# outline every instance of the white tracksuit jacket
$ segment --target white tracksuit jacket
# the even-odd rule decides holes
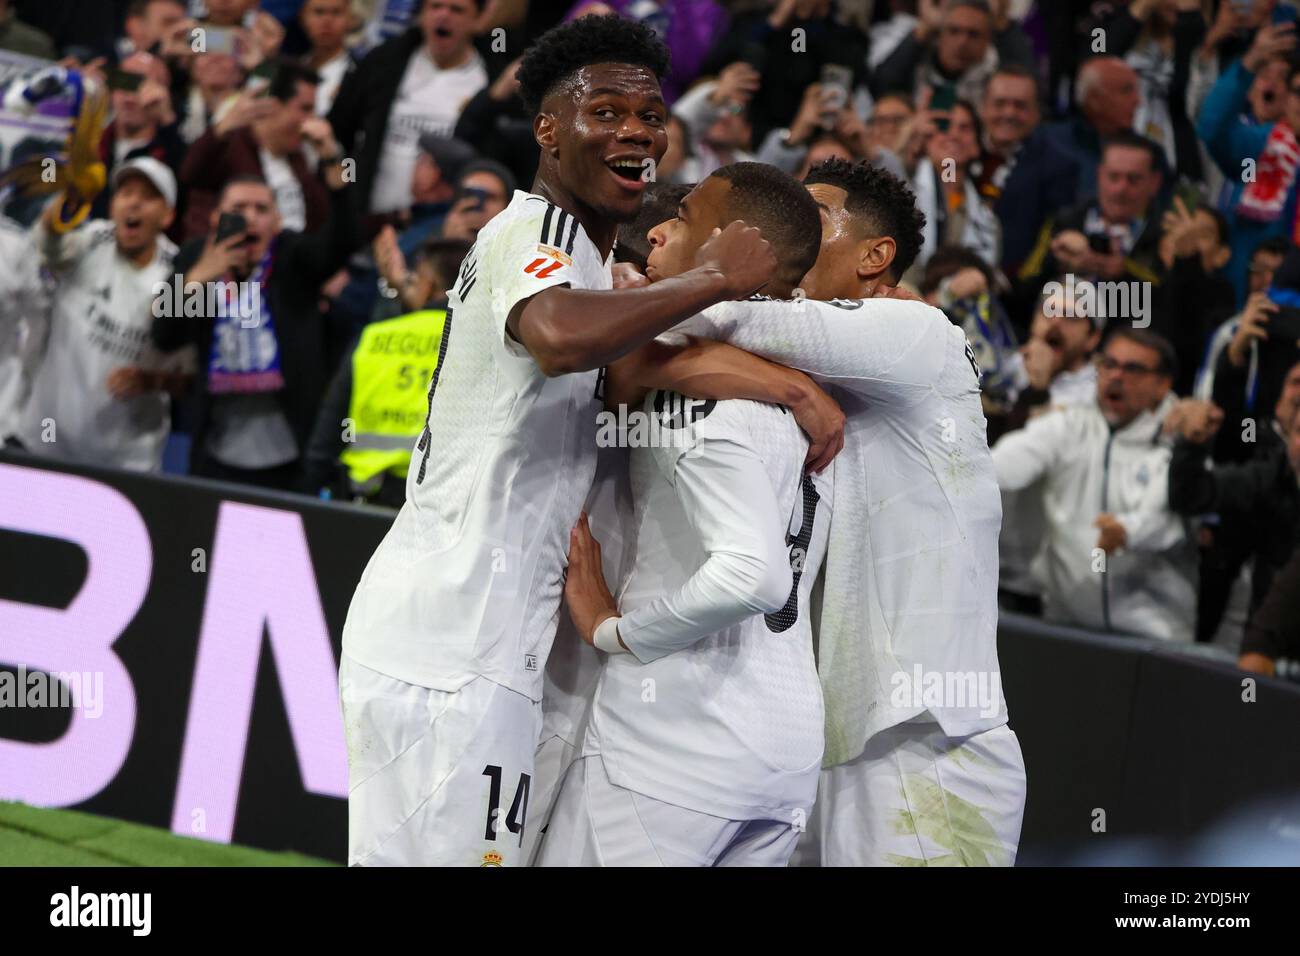
[[[1124,428],[1112,432],[1095,401],[1076,405],[1041,416],[1019,431],[1004,436],[992,451],[1000,488],[1006,491],[1035,487],[1041,495],[1047,530],[1030,568],[1043,590],[1047,619],[1085,627],[1170,640],[1192,641],[1196,606],[1196,568],[1194,547],[1183,520],[1169,510],[1167,488],[1170,451],[1160,439],[1160,424],[1176,399],[1171,393],[1155,411],[1144,413]],[[1106,557],[1096,548],[1099,531],[1092,524],[1103,511],[1117,516],[1128,533],[1125,547]]]

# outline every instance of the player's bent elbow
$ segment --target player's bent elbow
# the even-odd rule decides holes
[[[532,356],[543,375],[550,378],[588,370],[594,366],[588,362],[584,344],[556,329],[553,324],[544,319],[539,319],[520,326],[522,343]]]
[[[793,574],[788,562],[769,563],[761,586],[755,596],[760,605],[761,612],[765,614],[775,613],[783,608],[786,604],[793,586]]]
[[[793,584],[793,573],[784,554],[765,556],[754,554],[730,554],[726,559],[727,590],[735,599],[742,610],[748,614],[772,613],[784,607]]]

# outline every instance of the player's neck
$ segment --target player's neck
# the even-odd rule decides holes
[[[612,250],[617,232],[617,224],[603,219],[593,210],[581,202],[569,191],[555,181],[556,177],[548,175],[549,171],[543,168],[538,173],[533,185],[532,192],[547,199],[578,220],[590,241],[597,247],[603,259],[607,259]]]
[[[878,287],[882,286],[884,283],[883,277],[875,277],[873,278],[861,278],[858,283],[858,289],[855,298],[867,299],[873,297]]]

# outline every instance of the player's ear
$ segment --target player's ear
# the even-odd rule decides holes
[[[534,118],[534,135],[536,141],[543,151],[554,157],[558,157],[557,126],[557,119],[554,114],[542,112]]]
[[[893,263],[897,249],[895,240],[891,237],[885,236],[867,240],[859,245],[858,275],[864,278],[876,278],[884,274]]]

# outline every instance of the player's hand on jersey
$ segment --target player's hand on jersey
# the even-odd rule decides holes
[[[612,268],[612,277],[613,281],[612,288],[616,290],[642,287],[649,284],[649,279],[631,263],[615,263]]]
[[[565,600],[572,620],[579,633],[588,644],[593,644],[596,629],[605,619],[618,614],[617,604],[608,588],[604,577],[600,545],[591,534],[587,516],[584,512],[571,530],[569,557],[565,583]]]
[[[805,462],[805,469],[810,473],[821,473],[844,447],[845,416],[839,405],[819,386],[810,378],[802,373],[797,373],[805,379],[804,397],[790,407],[796,421],[809,438],[809,447]]]
[[[1092,525],[1100,530],[1096,547],[1101,548],[1108,556],[1126,545],[1127,533],[1124,526],[1115,515],[1107,513],[1101,513]]]
[[[726,283],[726,298],[736,300],[745,299],[757,291],[769,281],[776,271],[777,258],[770,244],[756,228],[736,219],[723,229],[715,228],[712,235],[697,251],[695,261],[697,267],[715,270],[722,275]]]

